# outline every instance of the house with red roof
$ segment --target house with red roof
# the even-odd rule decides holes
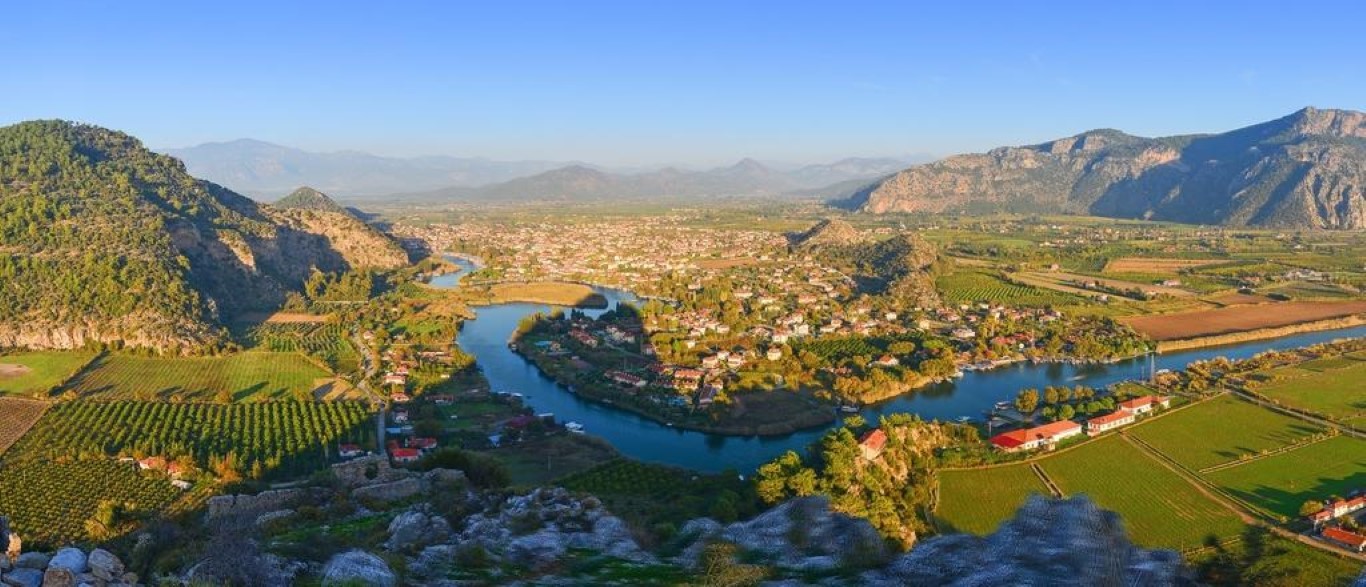
[[[1121,402],[1117,405],[1119,410],[1138,415],[1150,412],[1158,407],[1165,408],[1170,407],[1170,397],[1160,396],[1146,395],[1141,397]]]
[[[1338,518],[1361,510],[1366,508],[1366,495],[1362,495],[1351,499],[1339,500],[1330,503],[1326,503],[1323,509],[1308,516],[1311,522],[1317,527]]]
[[[434,438],[424,437],[412,438],[407,444],[409,448],[416,448],[423,451],[426,451],[434,449],[438,446],[438,441]]]
[[[339,456],[343,458],[352,458],[362,456],[364,452],[359,445],[353,444],[341,444],[339,447]]]
[[[1090,436],[1096,436],[1105,432],[1111,430],[1133,423],[1136,419],[1137,415],[1131,412],[1120,410],[1087,420],[1087,434]]]
[[[864,434],[859,440],[859,446],[861,454],[866,460],[872,461],[880,457],[886,445],[888,438],[885,432],[879,428],[870,431]]]
[[[1016,430],[1000,434],[991,438],[989,442],[1004,452],[1017,452],[1031,450],[1046,446],[1051,447],[1061,440],[1082,434],[1084,428],[1079,424],[1069,420],[1065,420],[1036,427]]]
[[[1321,533],[1321,537],[1359,553],[1366,552],[1366,536],[1337,527],[1332,527],[1324,529]]]
[[[421,456],[421,452],[415,448],[394,448],[390,453],[395,463],[410,463],[418,461]]]

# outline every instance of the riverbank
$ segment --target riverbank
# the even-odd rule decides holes
[[[491,305],[513,303],[526,303],[589,309],[607,309],[608,300],[588,285],[566,282],[503,282],[489,285],[463,288],[463,293],[471,305]]]
[[[598,381],[578,376],[557,357],[534,351],[514,338],[511,350],[556,384],[583,399],[630,413],[668,427],[720,436],[761,437],[785,436],[805,430],[823,428],[836,421],[835,406],[816,399],[806,392],[778,390],[740,393],[733,396],[729,412],[722,416],[716,407],[709,409],[655,403],[633,391],[624,390],[605,380]]]
[[[1356,315],[1347,317],[1316,321],[1284,326],[1208,336],[1179,340],[1161,341],[1157,343],[1157,350],[1161,353],[1195,349],[1279,338],[1292,335],[1349,328],[1366,325],[1366,316]]]

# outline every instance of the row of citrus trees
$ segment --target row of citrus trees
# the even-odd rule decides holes
[[[366,406],[356,402],[305,403],[300,401],[239,404],[176,404],[156,402],[119,401],[106,403],[72,402],[55,405],[6,457],[8,461],[80,457],[100,458],[157,456],[203,468],[218,468],[226,461],[240,472],[252,471],[254,476],[271,472],[303,473],[324,465],[339,441],[360,440],[368,430]]]

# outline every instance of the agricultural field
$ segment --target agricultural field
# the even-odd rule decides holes
[[[1220,259],[1187,259],[1140,257],[1120,257],[1108,261],[1104,269],[1105,273],[1133,273],[1174,274],[1182,270],[1213,265],[1228,262]]]
[[[290,322],[269,322],[257,326],[248,331],[244,341],[248,347],[273,352],[300,352],[319,359],[334,372],[344,374],[355,373],[359,368],[359,355],[348,339],[350,335],[341,324],[326,324],[310,322],[294,321]]]
[[[0,396],[0,455],[4,454],[8,448],[18,441],[39,419],[50,404],[41,401]]]
[[[1284,405],[1319,414],[1333,419],[1352,420],[1366,415],[1366,377],[1366,362],[1339,357],[1314,360],[1298,365],[1291,369],[1276,370],[1277,377],[1273,382],[1253,387],[1253,391]]]
[[[134,464],[105,459],[25,462],[21,465],[0,462],[0,512],[9,518],[13,527],[23,540],[25,550],[43,550],[93,538],[106,538],[119,534],[120,526],[104,531],[93,519],[102,502],[113,500],[132,507],[121,517],[130,518],[164,511],[181,493],[164,473],[140,473]],[[92,536],[91,530],[96,530],[100,536]]]
[[[1280,454],[1205,475],[1209,480],[1245,501],[1272,514],[1292,518],[1297,517],[1302,504],[1309,499],[1323,499],[1332,495],[1342,496],[1366,486],[1366,441],[1340,436]]]
[[[687,470],[623,459],[617,459],[561,479],[559,484],[569,490],[593,494],[603,500],[608,509],[636,526],[657,531],[662,525],[676,530],[689,520],[702,516],[709,516],[722,521],[731,521],[758,513],[759,504],[751,483],[741,480],[732,472],[712,475],[700,474]]]
[[[943,471],[939,473],[939,502],[933,514],[937,524],[944,532],[963,532],[984,535],[995,531],[1001,522],[1009,518],[1034,494],[1048,495],[1048,491],[1039,477],[1028,465],[1021,464],[984,469]]]
[[[1237,536],[1245,526],[1238,516],[1201,492],[1189,482],[1119,436],[1111,435],[1039,462],[1041,467],[1066,495],[1086,494],[1101,507],[1120,513],[1131,537],[1142,546],[1182,549],[1200,546],[1209,535],[1222,539]]]
[[[232,454],[241,473],[256,467],[265,475],[280,469],[292,473],[306,473],[326,463],[340,441],[360,442],[373,436],[373,427],[365,406],[359,403],[274,402],[225,405],[127,401],[107,402],[78,401],[55,404],[5,456],[8,463],[70,457],[162,456],[202,468],[210,468],[215,460]]]
[[[945,302],[952,304],[973,303],[986,301],[1021,306],[1043,306],[1073,304],[1083,301],[1078,297],[1065,293],[1009,282],[987,271],[961,268],[936,279],[936,287],[940,292]]]
[[[1248,305],[1170,314],[1127,317],[1123,321],[1142,334],[1156,341],[1169,341],[1279,327],[1315,321],[1349,316],[1366,312],[1366,301],[1344,301],[1340,302],[1284,302],[1271,305]]]
[[[1323,432],[1323,428],[1277,413],[1226,394],[1131,427],[1128,433],[1155,448],[1168,457],[1188,468],[1197,471],[1211,466],[1235,461],[1244,455],[1256,455],[1262,451],[1286,446]]]
[[[0,355],[0,396],[9,395],[45,396],[79,371],[95,357],[95,353],[74,351],[41,351]]]
[[[134,399],[144,401],[158,400],[207,402],[250,401],[311,398],[311,392],[331,378],[330,374],[302,355],[294,352],[274,352],[250,351],[222,357],[151,358],[120,354],[109,354],[98,359],[81,375],[67,385],[83,398],[105,401]]]

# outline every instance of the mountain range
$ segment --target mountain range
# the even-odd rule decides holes
[[[829,189],[831,184],[853,182],[863,186],[868,180],[895,172],[907,165],[905,160],[886,158],[851,158],[828,164],[807,165],[786,170],[778,170],[752,159],[744,159],[733,165],[706,170],[686,170],[670,167],[654,171],[635,173],[615,173],[583,165],[572,165],[496,184],[476,187],[454,187],[423,192],[396,194],[388,199],[411,201],[586,201],[641,198],[756,196],[771,196]]]
[[[535,161],[497,161],[479,158],[464,158],[437,156],[409,158],[384,157],[356,151],[345,151],[325,153],[311,152],[251,139],[240,139],[235,141],[207,143],[191,147],[162,150],[167,154],[182,160],[190,174],[212,181],[259,199],[270,200],[301,185],[314,186],[323,191],[343,197],[435,189],[453,186],[474,186],[500,182],[564,166],[565,162]]]
[[[72,348],[95,344],[116,344],[190,352],[226,342],[225,325],[248,314],[277,309],[289,292],[297,292],[314,272],[336,273],[365,268],[387,269],[405,266],[408,257],[393,239],[334,207],[323,194],[309,194],[307,209],[264,205],[215,184],[192,177],[179,160],[151,152],[132,136],[99,127],[62,121],[31,121],[0,128],[0,284],[0,347]]]
[[[850,180],[859,185],[902,169],[915,159],[879,158],[849,158],[827,164],[795,165],[764,164],[748,158],[730,167],[707,170],[685,170],[671,167],[642,171],[611,170],[586,164],[545,161],[494,161],[489,159],[444,157],[392,158],[351,151],[327,153],[310,152],[250,139],[243,139],[164,151],[184,161],[187,172],[262,200],[271,200],[303,184],[346,199],[426,201],[457,200],[564,200],[683,196],[768,195],[819,189]]]
[[[1224,133],[1151,138],[1133,136],[1113,129],[1096,130],[1036,145],[997,148],[986,153],[959,155],[910,168],[847,192],[828,193],[838,204],[869,213],[910,212],[1031,212],[1072,213],[1220,225],[1315,229],[1366,229],[1366,114],[1354,111],[1306,108],[1285,117]]]

